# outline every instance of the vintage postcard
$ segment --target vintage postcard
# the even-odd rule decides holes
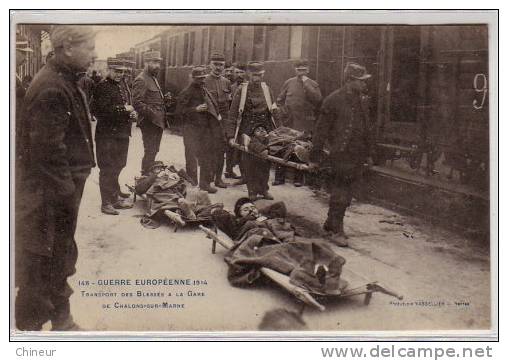
[[[352,337],[446,337],[485,338],[497,336],[497,219],[490,216],[497,213],[497,11],[211,11],[47,11],[11,11],[11,285],[11,338],[106,337],[113,335],[136,337],[300,337],[329,338]]]

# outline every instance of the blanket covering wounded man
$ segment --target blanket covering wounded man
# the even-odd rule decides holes
[[[330,246],[321,240],[297,238],[294,227],[286,220],[287,211],[284,202],[276,202],[258,211],[248,198],[241,198],[236,202],[234,215],[222,209],[213,210],[212,216],[216,225],[234,241],[234,245],[225,256],[225,261],[229,265],[228,279],[232,285],[242,287],[251,285],[261,277],[260,267],[265,267],[289,276],[291,283],[317,293],[328,294],[339,293],[344,283],[340,278],[342,267],[345,263],[345,259],[334,252]],[[246,215],[241,215],[238,210],[244,205],[250,204],[253,211]]]

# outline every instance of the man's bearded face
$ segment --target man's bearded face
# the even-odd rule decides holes
[[[235,80],[239,80],[243,81],[245,78],[245,71],[244,71],[240,69],[235,69],[234,73],[235,77]]]
[[[116,82],[120,82],[122,79],[124,75],[124,74],[123,70],[115,69],[111,69],[110,73],[110,77]]]
[[[241,218],[249,217],[250,218],[255,219],[259,216],[259,212],[255,205],[252,203],[244,203],[240,208],[239,213]]]
[[[147,62],[147,69],[149,74],[153,76],[157,76],[160,70],[160,61],[151,61]]]

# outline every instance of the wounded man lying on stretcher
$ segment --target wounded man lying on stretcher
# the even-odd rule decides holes
[[[201,191],[194,187],[190,187],[192,181],[187,175],[184,170],[176,170],[173,166],[169,167],[165,166],[163,162],[159,161],[155,161],[150,168],[149,174],[136,180],[135,192],[140,195],[145,194],[148,200],[147,204],[148,208],[146,213],[141,222],[146,228],[157,228],[161,219],[168,218],[174,223],[183,226],[190,221],[207,221],[211,220],[211,211],[216,208],[222,208],[223,204],[212,204],[208,196],[207,192]]]
[[[249,286],[261,276],[260,268],[265,267],[289,276],[291,283],[317,293],[329,294],[339,292],[340,287],[339,283],[342,267],[345,263],[345,259],[337,254],[325,243],[319,240],[311,240],[296,238],[295,229],[286,219],[286,208],[284,202],[278,202],[258,210],[255,204],[247,198],[241,198],[235,203],[234,215],[222,209],[214,209],[211,216],[217,227],[232,239],[235,244],[227,253],[225,260],[229,266],[228,279],[234,286]]]

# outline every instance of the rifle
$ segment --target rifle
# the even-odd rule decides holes
[[[301,301],[308,305],[313,306],[317,308],[321,311],[325,311],[325,307],[316,301],[309,291],[301,287],[291,284],[289,277],[271,269],[265,267],[261,267],[260,272],[265,276],[283,288],[287,291],[292,294]],[[222,239],[219,235],[207,228],[199,224],[199,228],[207,235],[207,237],[218,243],[226,249],[229,250],[233,245],[225,240]]]

